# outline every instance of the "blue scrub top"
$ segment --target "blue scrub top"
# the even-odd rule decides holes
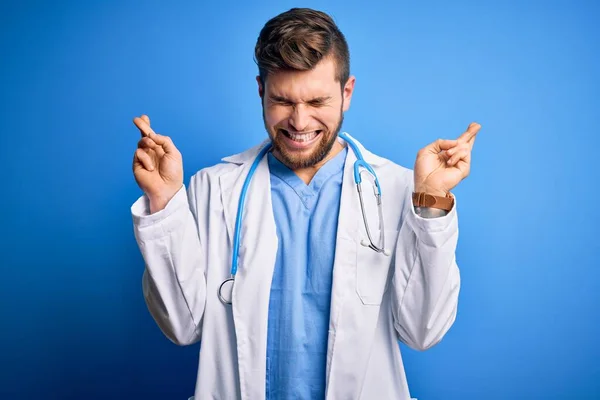
[[[268,320],[267,350],[266,399],[316,399],[325,397],[326,377],[326,361],[332,278],[340,200],[344,165],[348,148],[344,149],[319,169],[308,186],[291,170],[269,153],[268,157],[274,214],[279,242],[271,289]]]

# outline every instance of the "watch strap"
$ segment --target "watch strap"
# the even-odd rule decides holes
[[[423,192],[413,192],[412,199],[414,206],[419,207],[424,207],[440,209],[444,210],[449,211],[453,208],[454,204],[454,197],[449,192],[445,197],[433,195]]]

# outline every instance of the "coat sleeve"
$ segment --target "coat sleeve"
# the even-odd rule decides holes
[[[201,330],[206,298],[206,273],[203,241],[198,226],[204,226],[203,213],[198,213],[197,193],[206,193],[201,173],[191,177],[189,188],[182,187],[171,200],[164,209],[153,214],[149,214],[148,198],[143,194],[131,207],[135,237],[145,263],[145,267],[142,278],[142,287],[144,298],[150,313],[162,332],[174,343],[180,345],[188,345],[198,342],[201,337]]]
[[[395,269],[392,280],[392,305],[394,325],[401,341],[415,350],[426,350],[439,343],[455,321],[460,287],[460,275],[455,256],[458,237],[458,221],[456,207],[456,197],[453,209],[445,216],[434,218],[423,218],[416,214],[412,201],[412,185],[404,202],[403,221],[399,234],[395,255]]]

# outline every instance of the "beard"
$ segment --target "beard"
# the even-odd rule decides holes
[[[296,151],[289,151],[287,147],[283,142],[283,137],[284,133],[279,130],[272,130],[267,126],[263,107],[263,121],[268,134],[272,142],[273,150],[283,164],[293,170],[312,167],[324,160],[330,152],[336,142],[339,133],[342,127],[344,116],[342,107],[340,110],[340,114],[338,122],[332,131],[324,127],[319,134],[320,138],[314,149],[308,154],[301,153]]]

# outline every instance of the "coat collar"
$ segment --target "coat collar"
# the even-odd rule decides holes
[[[222,161],[239,165],[242,165],[253,161],[258,154],[261,148],[269,142],[268,138],[258,145],[254,146],[249,149],[237,154],[222,158]],[[361,152],[366,162],[375,167],[385,163],[385,159],[374,154],[367,150],[359,141],[349,134],[346,133],[350,139],[354,141]],[[346,143],[342,138],[338,137],[338,140],[342,143]]]

